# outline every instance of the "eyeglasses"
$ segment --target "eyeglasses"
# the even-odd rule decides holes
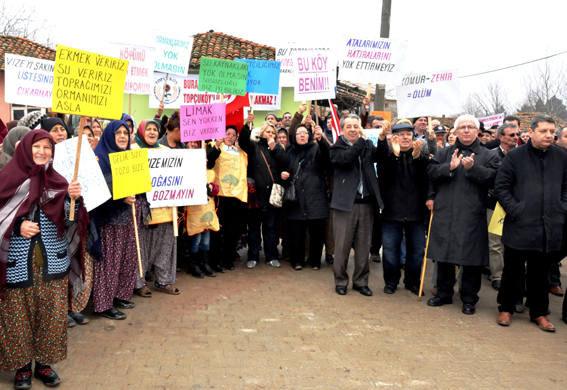
[[[472,131],[477,130],[477,128],[473,126],[461,126],[456,129],[461,131],[464,130],[468,130]]]
[[[521,134],[519,133],[510,133],[512,134],[508,134],[506,135],[513,138],[514,137],[517,137]]]
[[[128,137],[129,136],[129,132],[125,131],[118,131],[114,133],[116,134],[115,135]]]
[[[411,133],[396,133],[397,136],[402,137],[413,137],[413,134]]]
[[[290,119],[293,117],[289,116],[284,116],[283,119]]]
[[[309,133],[305,131],[301,131],[296,133],[298,135],[308,135]]]

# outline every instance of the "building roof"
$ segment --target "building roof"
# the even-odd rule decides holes
[[[4,54],[7,53],[48,60],[55,60],[56,50],[39,44],[28,39],[20,37],[8,36],[0,36],[0,72],[4,72]]]
[[[529,128],[531,122],[535,116],[542,115],[548,115],[540,112],[518,112],[513,115],[521,119],[520,129],[524,130]],[[559,117],[553,115],[549,115],[556,121],[556,128],[562,128],[567,126],[567,122]]]

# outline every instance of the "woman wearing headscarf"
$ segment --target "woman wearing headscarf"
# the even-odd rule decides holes
[[[3,165],[0,164],[0,172],[4,167],[12,158],[14,154],[16,147],[20,141],[24,138],[26,134],[30,132],[29,128],[21,126],[14,128],[10,130],[5,139],[2,145],[2,149],[0,157],[0,161],[3,161]]]
[[[67,140],[68,136],[68,132],[67,125],[63,121],[63,120],[57,117],[48,117],[41,119],[41,128],[49,132],[51,135],[55,143],[57,144]]]
[[[133,217],[131,205],[135,203],[138,225],[141,226],[143,211],[147,216],[147,210],[142,210],[142,196],[130,196],[123,199],[110,199],[102,205],[91,211],[91,216],[95,221],[98,232],[98,239],[90,248],[91,252],[95,257],[93,295],[94,311],[108,318],[118,320],[125,319],[126,315],[115,307],[126,309],[135,307],[134,303],[130,301],[134,288],[138,266]],[[113,193],[113,186],[112,173],[109,154],[126,150],[130,150],[130,132],[126,122],[114,120],[106,128],[95,150],[101,169],[111,193]]]
[[[7,127],[4,122],[0,119],[0,144],[1,146],[5,137],[8,133],[8,131]]]
[[[159,291],[175,295],[179,295],[179,290],[175,287],[177,250],[177,242],[173,232],[173,212],[177,212],[176,207],[151,208],[151,218],[148,224],[144,226],[144,239],[141,243],[141,249],[144,275],[154,265],[156,279],[154,283],[155,288]],[[152,149],[169,149],[159,144],[158,145],[159,123],[152,119],[141,121],[135,139],[135,144],[131,145],[131,149],[147,148]],[[143,297],[151,297],[152,293],[147,287],[144,279],[137,274],[135,287],[137,294]]]
[[[318,125],[315,129],[314,134],[310,133],[305,125],[301,124],[294,130],[295,138],[292,138],[292,145],[288,151],[289,161],[287,169],[282,172],[281,176],[288,191],[292,182],[295,186],[296,200],[285,205],[292,245],[290,249],[290,260],[292,267],[296,270],[301,270],[304,264],[305,250],[305,239],[307,228],[309,232],[309,255],[308,260],[312,269],[317,270],[321,268],[321,258],[324,239],[325,221],[329,216],[329,210],[327,202],[327,186],[325,180],[325,172],[333,171],[330,156],[330,144],[322,139],[322,130]],[[316,145],[313,141],[314,137],[319,141]]]
[[[81,241],[77,238],[84,237],[86,229],[86,210],[81,204],[81,188],[78,182],[69,183],[54,170],[52,162],[55,144],[49,133],[43,130],[35,130],[28,133],[20,143],[6,169],[0,173],[0,215],[4,216],[0,221],[0,367],[2,371],[16,370],[15,388],[31,388],[32,360],[35,359],[35,376],[49,386],[57,385],[61,379],[49,366],[67,357],[67,332],[68,282],[67,278],[70,268],[78,268],[80,273]],[[75,210],[75,223],[68,221],[71,198],[76,199]]]

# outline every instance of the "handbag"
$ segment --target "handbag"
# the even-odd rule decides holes
[[[295,184],[297,178],[298,178],[303,160],[301,160],[298,165],[298,169],[291,182],[287,188],[285,190],[283,201],[284,204],[293,204],[297,202],[298,201],[297,196]]]
[[[270,167],[268,163],[262,150],[260,150],[261,153],[268,168],[273,184],[269,200],[269,202],[273,207],[281,208],[283,203],[282,203],[284,191],[284,187],[279,184],[275,183]]]

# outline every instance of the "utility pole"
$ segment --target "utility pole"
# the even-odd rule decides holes
[[[382,38],[389,38],[390,30],[391,4],[392,0],[383,0],[382,5],[381,25],[380,36]],[[375,110],[381,111],[385,110],[385,84],[377,84],[375,91],[375,100],[374,104]]]

